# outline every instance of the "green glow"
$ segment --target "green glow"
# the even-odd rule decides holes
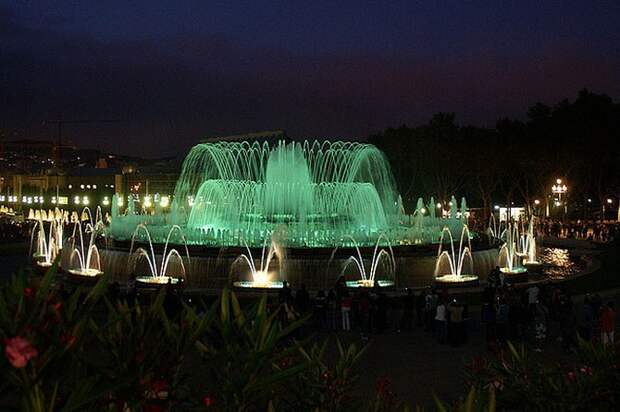
[[[169,227],[179,225],[185,234],[188,243],[212,246],[239,246],[245,243],[258,248],[270,233],[274,233],[289,247],[331,247],[343,245],[343,239],[352,236],[359,245],[373,246],[382,233],[396,244],[435,242],[444,224],[432,216],[419,216],[416,229],[411,226],[412,218],[403,214],[402,205],[389,164],[382,152],[372,145],[352,142],[308,142],[298,143],[281,141],[276,144],[240,142],[220,142],[199,144],[192,149],[185,160],[168,213],[160,211],[154,215],[140,215],[128,206],[125,216],[120,215],[118,198],[113,199],[111,234],[115,239],[128,239],[139,223],[147,224],[154,242],[163,243]]]
[[[185,161],[175,192],[173,211],[178,216],[188,215],[187,228],[200,230],[215,238],[240,235],[251,243],[261,242],[266,232],[276,230],[278,226],[286,225],[289,240],[308,245],[317,245],[349,233],[362,231],[369,234],[388,229],[389,223],[397,221],[397,195],[389,166],[382,153],[372,145],[339,142],[289,143],[280,142],[276,145],[220,142],[195,146]],[[195,200],[190,212],[188,199]]]

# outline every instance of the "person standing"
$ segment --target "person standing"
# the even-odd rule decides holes
[[[348,292],[345,290],[342,294],[340,301],[341,301],[341,308],[342,328],[345,332],[350,330],[350,315],[352,303],[352,300]]]
[[[436,310],[435,319],[434,317],[436,335],[438,343],[445,343],[447,335],[447,313],[445,301],[441,300],[437,306]]]
[[[614,345],[614,335],[615,327],[616,313],[614,309],[614,302],[610,301],[605,305],[602,306],[600,318],[601,338],[601,342],[605,345]]]

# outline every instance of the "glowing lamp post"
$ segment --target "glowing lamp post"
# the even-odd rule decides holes
[[[557,183],[552,186],[552,193],[557,196],[556,206],[558,206],[562,204],[562,196],[566,194],[568,190],[566,184],[562,184],[562,181],[559,177],[557,180],[556,178],[556,182]],[[566,216],[567,212],[567,205],[565,201],[564,203],[564,213]]]

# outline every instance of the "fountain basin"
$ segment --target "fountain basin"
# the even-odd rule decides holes
[[[453,274],[448,274],[439,276],[434,279],[434,283],[441,286],[448,287],[457,287],[474,286],[478,284],[479,280],[478,276],[466,274],[457,275]]]
[[[168,276],[157,276],[147,275],[145,276],[136,276],[136,282],[139,286],[148,287],[156,287],[168,284],[169,283],[176,286],[179,282],[179,278]]]
[[[358,280],[345,281],[347,288],[374,288],[375,284],[379,287],[391,287],[395,285],[395,282],[391,280],[379,279],[381,280],[367,280],[360,279]]]
[[[89,268],[87,269],[71,269],[67,270],[68,273],[74,276],[89,277],[96,277],[102,274],[103,274],[103,272],[97,269]]]
[[[524,267],[516,267],[511,269],[507,267],[500,268],[500,270],[505,276],[505,280],[510,283],[514,283],[525,282],[528,280],[528,269]]]
[[[233,286],[237,288],[242,288],[263,289],[281,289],[284,285],[282,281],[256,281],[242,280],[233,282]]]
[[[536,269],[542,266],[543,264],[542,262],[536,261],[524,261],[523,263],[525,267],[529,269],[531,268]]]
[[[90,268],[85,270],[79,269],[71,269],[67,270],[67,279],[75,283],[81,283],[92,284],[96,283],[99,279],[103,272],[97,269]]]

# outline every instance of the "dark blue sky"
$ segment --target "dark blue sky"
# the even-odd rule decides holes
[[[493,126],[497,117],[522,117],[528,106],[539,100],[552,104],[563,98],[573,98],[582,87],[620,97],[620,2],[463,1],[270,1],[55,1],[0,2],[0,129],[21,131],[23,137],[52,138],[54,129],[41,123],[46,119],[59,117],[85,119],[108,118],[122,119],[122,123],[66,127],[67,139],[75,143],[120,152],[148,155],[174,154],[209,135],[282,128],[295,137],[363,137],[389,126],[421,124],[437,111],[454,111],[459,122]]]

